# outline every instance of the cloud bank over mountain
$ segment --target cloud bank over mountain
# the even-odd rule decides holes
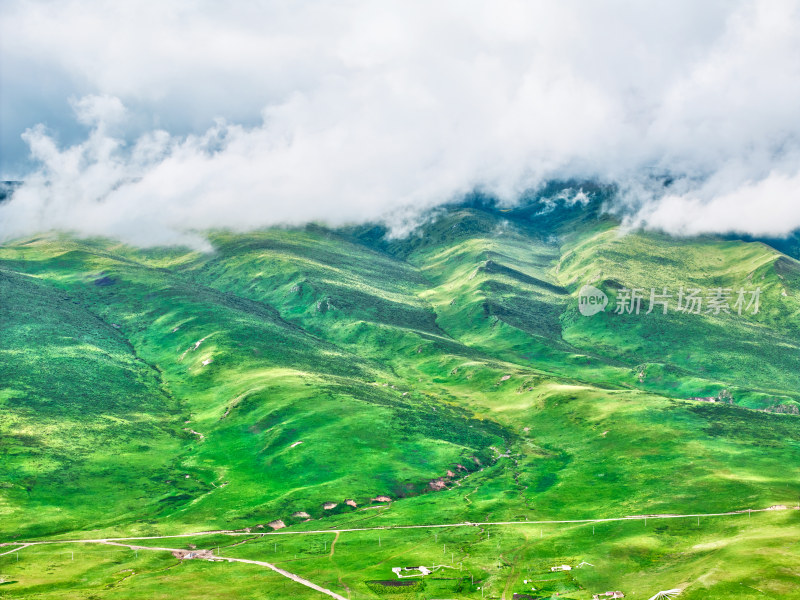
[[[114,237],[140,244],[199,243],[191,232],[219,226],[238,230],[318,220],[336,224],[382,219],[401,235],[431,209],[477,188],[512,204],[522,192],[553,178],[588,178],[619,185],[628,223],[683,234],[720,231],[780,235],[800,227],[800,35],[800,2],[787,0],[636,3],[632,1],[378,3],[258,2],[229,6],[208,2],[38,2],[11,0],[3,3],[0,59],[3,175],[24,175],[25,185],[0,207],[0,240],[57,228]]]

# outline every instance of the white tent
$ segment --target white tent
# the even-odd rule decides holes
[[[668,600],[673,598],[680,594],[682,590],[679,588],[669,590],[661,591],[652,596],[649,600],[661,600],[666,599]]]

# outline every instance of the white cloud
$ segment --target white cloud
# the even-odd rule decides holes
[[[657,227],[679,235],[692,235],[714,232],[737,232],[765,236],[781,236],[791,229],[800,226],[800,174],[789,175],[773,173],[760,180],[743,184],[729,192],[707,193],[701,189],[698,194],[667,195],[654,202],[648,204],[633,217],[628,220],[629,225]]]
[[[0,239],[54,228],[109,235],[143,244],[196,240],[190,232],[214,227],[245,228],[322,219],[335,224],[384,218],[401,231],[421,213],[478,186],[512,202],[521,191],[552,177],[592,177],[621,184],[636,215],[629,221],[682,233],[732,229],[782,234],[799,226],[797,182],[800,172],[800,12],[794,0],[640,3],[629,1],[377,3],[258,2],[225,6],[208,2],[37,2],[10,0],[2,5],[2,78],[32,77],[30,66],[65,83],[62,96],[44,101],[45,110],[71,97],[78,122],[90,128],[85,140],[65,143],[46,128],[8,118],[3,127],[20,127],[36,164],[21,191],[0,209]],[[17,115],[34,92],[24,85],[1,100],[6,114]],[[647,182],[651,173],[670,173],[675,181],[667,193]],[[719,218],[727,210],[742,218]]]

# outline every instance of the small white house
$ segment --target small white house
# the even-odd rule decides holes
[[[417,577],[423,577],[432,573],[432,570],[424,566],[418,566],[416,567],[394,567],[392,570],[398,578]]]

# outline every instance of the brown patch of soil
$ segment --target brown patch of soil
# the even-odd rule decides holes
[[[446,481],[442,478],[438,478],[429,482],[429,488],[435,491],[440,491],[447,488]]]

